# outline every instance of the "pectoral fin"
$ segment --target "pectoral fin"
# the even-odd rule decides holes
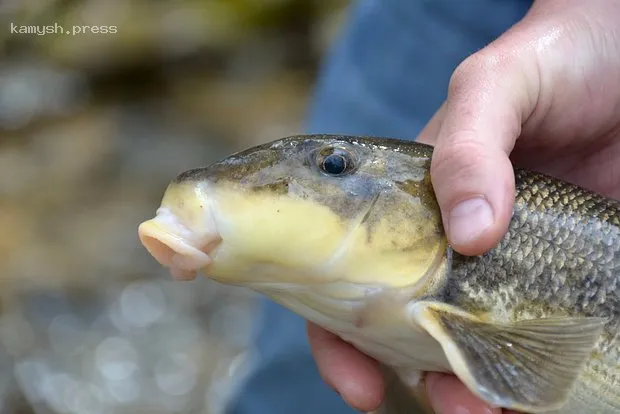
[[[527,412],[541,412],[559,409],[564,405],[585,361],[589,356],[604,326],[605,319],[584,317],[570,318],[549,318],[523,321],[512,324],[497,324],[485,322],[470,314],[452,306],[437,302],[419,302],[411,305],[411,311],[415,321],[440,343],[456,375],[467,385],[470,390],[492,405]]]

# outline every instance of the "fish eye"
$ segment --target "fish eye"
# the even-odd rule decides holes
[[[354,165],[351,154],[342,148],[326,148],[321,150],[319,154],[318,165],[323,173],[333,176],[341,176],[351,171]]]

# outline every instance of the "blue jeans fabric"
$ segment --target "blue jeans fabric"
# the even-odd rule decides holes
[[[370,135],[414,139],[445,98],[450,75],[463,59],[486,45],[523,17],[531,5],[532,0],[361,0],[352,5],[346,27],[326,60],[317,84],[314,98],[308,115],[307,132]],[[257,326],[256,347],[258,354],[257,364],[228,411],[232,414],[310,414],[329,413],[346,414],[356,412],[343,403],[339,396],[322,381],[309,351],[304,319],[264,298],[261,303],[261,314]]]

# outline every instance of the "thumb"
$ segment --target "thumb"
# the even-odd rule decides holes
[[[527,31],[527,22],[523,21],[490,45],[469,57],[457,67],[450,81],[447,100],[420,137],[422,141],[435,141],[435,147],[431,168],[432,181],[442,213],[443,220],[451,245],[462,254],[471,255],[481,254],[495,246],[506,232],[511,215],[514,201],[514,175],[509,155],[521,130],[521,125],[535,108],[539,90],[537,65],[535,53],[523,49],[528,40],[523,31]],[[435,140],[428,137],[431,133],[436,136]]]

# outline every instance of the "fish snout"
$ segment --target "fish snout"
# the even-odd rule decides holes
[[[171,275],[177,280],[193,280],[196,276],[198,270],[206,268],[212,263],[212,259],[209,255],[221,243],[221,238],[214,228],[201,229],[197,231],[187,226],[176,216],[167,209],[160,208],[155,217],[140,224],[138,231],[140,241],[155,260],[165,267],[169,268]]]

